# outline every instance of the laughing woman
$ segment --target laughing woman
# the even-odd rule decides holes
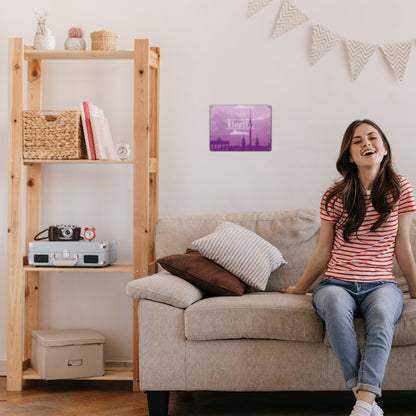
[[[401,314],[403,306],[403,296],[392,273],[394,254],[406,279],[411,297],[416,299],[416,265],[411,248],[409,236],[413,213],[416,209],[415,200],[411,186],[406,178],[395,173],[392,166],[391,148],[382,130],[371,120],[357,120],[350,124],[345,132],[336,166],[343,178],[327,190],[321,201],[321,229],[318,244],[303,275],[297,284],[284,289],[283,293],[305,294],[310,286],[325,271],[324,279],[319,283],[313,294],[313,304],[319,316],[324,320],[331,345],[338,360],[348,388],[352,390],[357,400],[350,416],[382,416],[383,412],[374,399],[381,396],[381,388],[393,338],[394,326]],[[357,315],[363,317],[365,322],[365,344],[361,352],[354,329],[354,319]]]

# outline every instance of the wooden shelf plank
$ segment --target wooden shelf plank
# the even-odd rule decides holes
[[[27,165],[46,164],[134,164],[134,160],[100,160],[78,159],[67,160],[49,159],[24,159],[24,165],[29,166]],[[157,158],[149,158],[149,173],[154,173],[158,172],[158,165],[159,163]]]
[[[24,159],[24,165],[37,164],[75,164],[128,164],[132,164],[135,162],[132,160],[100,160],[78,159],[65,160],[57,159]]]
[[[72,50],[40,50],[25,46],[24,56],[26,60],[27,59],[39,60],[44,59],[91,59],[133,59],[134,51],[124,50],[109,51],[93,50],[95,51],[89,50],[78,51]]]
[[[39,267],[31,265],[24,265],[22,269],[26,272],[34,271],[41,272],[54,272],[58,271],[73,272],[134,272],[134,265],[119,265],[115,264],[105,267]]]
[[[74,380],[114,380],[112,381],[132,380],[133,376],[132,369],[127,367],[110,367],[105,369],[105,375],[103,376],[94,377],[78,378],[74,378]],[[28,368],[23,371],[23,380],[41,380],[41,378],[32,368]]]
[[[24,54],[24,58],[28,60],[34,60],[51,59],[55,60],[72,59],[88,59],[92,60],[103,59],[111,60],[124,59],[134,60],[134,50],[128,50],[105,51],[97,50],[85,50],[81,51],[67,50],[38,50],[29,46],[25,46]],[[150,66],[154,68],[159,68],[159,55],[154,51],[150,51]]]

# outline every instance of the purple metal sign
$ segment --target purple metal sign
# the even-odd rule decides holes
[[[210,105],[210,151],[271,151],[271,106],[267,105]]]

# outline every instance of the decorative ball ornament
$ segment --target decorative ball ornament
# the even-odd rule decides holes
[[[123,160],[127,159],[130,154],[130,148],[129,144],[120,143],[117,145],[116,152],[117,156],[119,160]]]

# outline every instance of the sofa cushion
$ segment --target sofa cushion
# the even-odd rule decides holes
[[[405,295],[403,312],[395,326],[393,341],[392,346],[395,347],[401,346],[416,345],[416,299],[410,299],[409,295]],[[361,318],[356,318],[354,322],[355,329],[357,334],[358,342],[361,347],[364,345],[364,320]],[[325,332],[324,342],[327,346],[331,346],[326,331]]]
[[[167,256],[157,260],[162,267],[174,275],[178,276],[200,288],[210,294],[215,295],[242,295],[246,289],[246,285],[242,281],[226,270],[214,262],[206,258],[198,250],[187,249],[186,253]]]
[[[287,263],[278,249],[254,232],[237,224],[227,221],[220,221],[213,232],[193,242],[192,245],[200,251],[204,256],[218,264],[239,278],[248,285],[260,290],[265,290],[269,278],[272,271]]]
[[[185,335],[188,340],[200,341],[209,340],[249,338],[254,339],[272,339],[308,342],[322,342],[324,334],[322,321],[313,309],[311,295],[293,295],[278,293],[252,293],[237,297],[217,297],[204,299],[192,305],[185,310]]]
[[[290,285],[295,285],[301,276],[313,252],[318,240],[320,221],[318,211],[311,209],[294,209],[283,211],[244,212],[219,214],[166,217],[159,219],[156,226],[156,257],[162,257],[176,253],[183,253],[191,244],[195,240],[213,232],[219,219],[234,222],[254,232],[279,249],[288,264],[272,272],[265,291],[278,291]]]

